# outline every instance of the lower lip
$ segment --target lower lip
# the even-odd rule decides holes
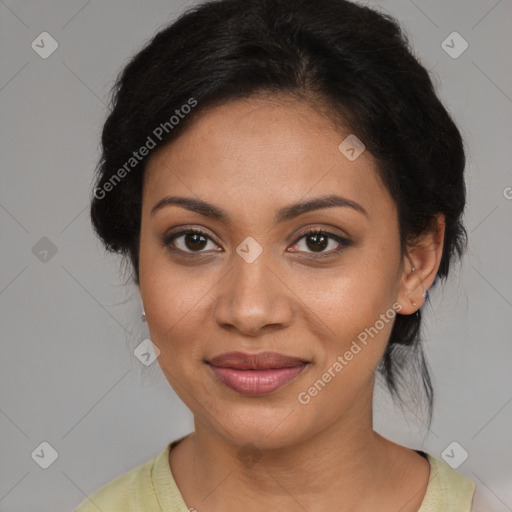
[[[215,366],[210,364],[210,367],[219,379],[222,382],[228,387],[237,392],[244,395],[257,396],[268,394],[282,387],[294,379],[307,367],[306,363],[296,367],[256,370],[240,370]]]

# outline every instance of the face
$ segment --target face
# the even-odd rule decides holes
[[[153,155],[148,163],[144,183],[140,246],[140,289],[152,341],[160,351],[158,362],[169,382],[200,423],[234,444],[274,448],[297,443],[350,418],[370,418],[375,369],[383,354],[397,310],[402,275],[397,212],[393,200],[378,177],[371,155],[365,150],[356,160],[347,158],[338,147],[350,133],[340,133],[319,110],[299,101],[263,97],[235,101],[204,112],[179,138]],[[233,351],[251,355],[271,352],[294,358],[286,361],[271,358],[258,361],[268,369],[240,368],[241,362],[226,358],[217,368],[210,363],[220,356]]]

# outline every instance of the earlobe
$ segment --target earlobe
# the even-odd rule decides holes
[[[444,214],[438,214],[435,219],[434,229],[428,232],[414,243],[409,249],[405,257],[404,268],[398,301],[402,306],[401,314],[407,315],[415,313],[424,303],[428,295],[428,291],[432,284],[437,274],[442,258],[444,242],[445,224],[445,218]]]

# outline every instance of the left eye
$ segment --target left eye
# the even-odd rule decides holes
[[[312,230],[303,234],[294,245],[294,247],[300,246],[302,241],[304,241],[303,245],[314,253],[330,253],[328,254],[339,252],[344,247],[350,245],[350,241],[332,233],[319,230]],[[330,247],[330,250],[325,250]]]

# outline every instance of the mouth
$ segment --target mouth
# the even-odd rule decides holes
[[[299,358],[280,354],[273,352],[265,352],[257,354],[252,354],[237,352],[232,352],[217,356],[206,361],[219,381],[229,388],[241,394],[249,396],[260,396],[274,392],[297,378],[311,362]]]

